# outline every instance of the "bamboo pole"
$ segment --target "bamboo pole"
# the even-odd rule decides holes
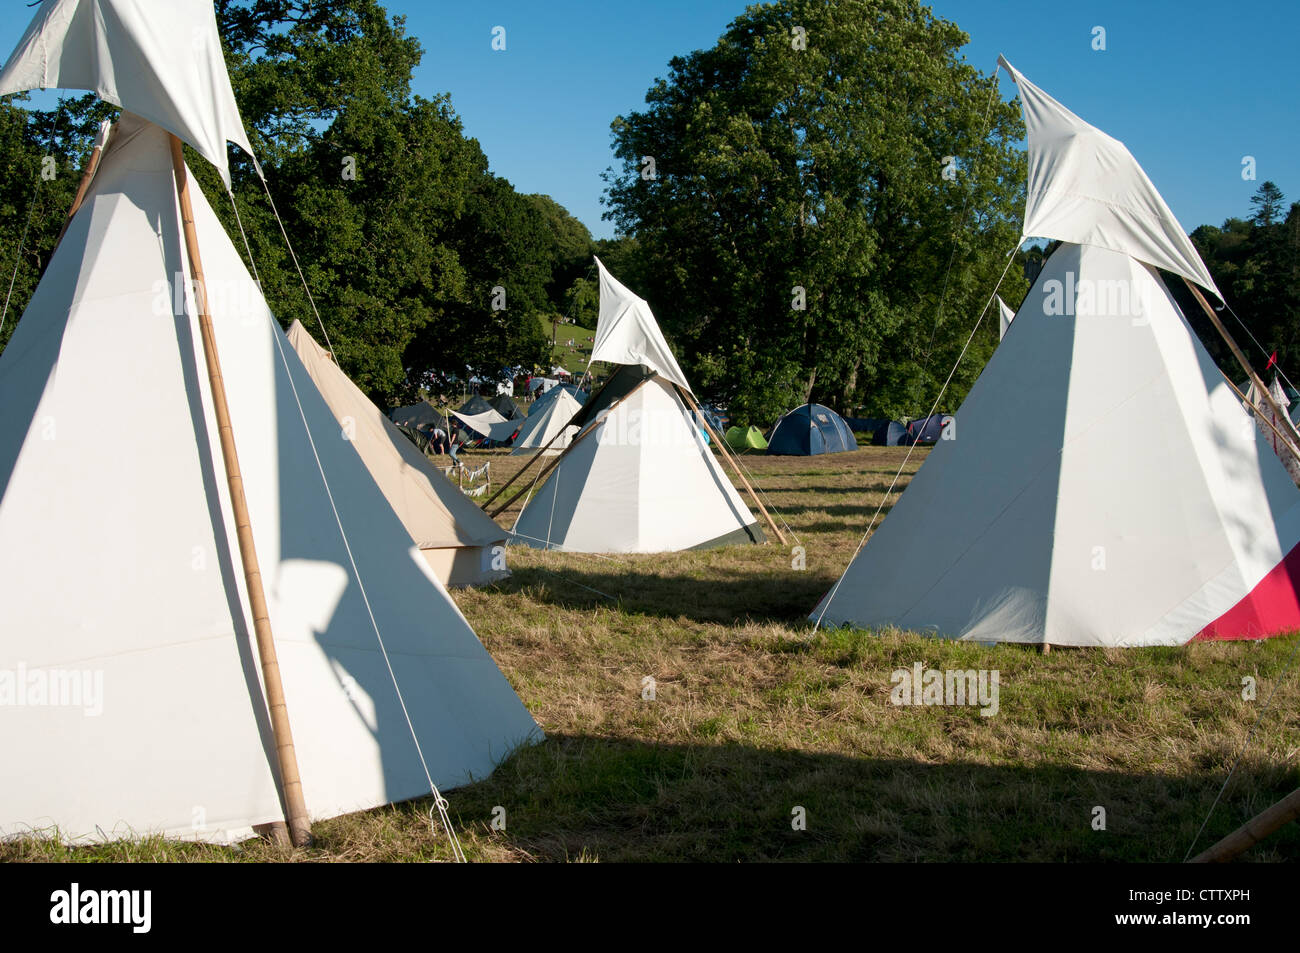
[[[1253,369],[1246,357],[1229,333],[1197,285],[1185,277],[1185,283],[1222,337],[1241,366],[1279,420],[1285,417],[1284,411],[1277,405],[1268,389]],[[1292,454],[1300,458],[1300,451],[1289,438],[1283,437],[1285,443]]]
[[[1229,861],[1287,824],[1300,818],[1300,790],[1297,790],[1253,818],[1193,859],[1190,863],[1221,863]]]
[[[264,589],[253,538],[242,476],[232,429],[221,367],[206,296],[206,288],[181,141],[174,135],[169,135],[171,151],[185,239],[194,287],[200,330],[237,535],[237,539],[248,593],[266,693],[291,839],[295,846],[307,846],[311,841],[310,823],[305,803]]]
[[[55,249],[60,244],[74,216],[81,206],[96,173],[103,151],[106,146],[111,130],[111,123],[107,119],[100,125],[100,130],[84,171],[72,204],[55,243]]]
[[[699,408],[691,394],[683,388],[677,388],[709,433],[718,447],[723,457],[731,466],[733,470],[739,478],[782,546],[787,545],[787,540],[759,498],[756,492],[736,462],[731,456],[724,440],[713,429],[707,418]]]

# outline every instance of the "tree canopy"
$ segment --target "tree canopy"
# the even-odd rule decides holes
[[[669,76],[648,90],[645,110],[617,118],[611,127],[620,168],[608,172],[607,216],[640,244],[636,274],[622,278],[649,299],[698,388],[731,401],[733,416],[762,423],[806,399],[885,417],[927,411],[1018,239],[1024,187],[1023,153],[1015,146],[1025,133],[1016,107],[998,98],[994,79],[967,65],[959,55],[967,34],[911,0],[784,1],[750,8],[733,22],[714,47],[671,60]],[[992,320],[964,360],[945,401],[955,408],[997,342],[997,321]],[[1004,296],[1018,302],[1025,283],[1017,268],[1003,282]]]

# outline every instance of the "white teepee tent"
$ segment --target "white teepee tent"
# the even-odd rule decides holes
[[[294,320],[286,335],[334,416],[428,563],[445,586],[485,585],[510,575],[505,566],[505,531],[449,481],[335,364],[330,354],[315,341],[299,321]]]
[[[1123,145],[1088,126],[1011,70],[1020,88],[1028,128],[1030,181],[1026,234],[1062,239],[1015,317],[1016,332],[998,347],[958,413],[962,426],[957,439],[939,443],[893,509],[813,615],[828,622],[901,628],[968,640],[1118,646],[1181,644],[1193,639],[1258,638],[1300,626],[1300,495],[1190,328],[1153,264],[1214,288],[1190,242]]]
[[[307,813],[325,817],[422,795],[487,773],[512,747],[536,734],[536,725],[419,553],[289,344],[202,193],[172,164],[173,130],[124,111],[85,196],[0,361],[0,691],[0,836],[48,829],[71,841],[152,834],[225,842],[246,836],[253,826],[285,818],[290,787],[280,726],[286,710]],[[132,52],[167,38],[160,25],[219,49],[212,6],[200,0],[145,5],[129,0],[48,1],[36,16],[52,30],[95,16],[98,70],[123,76]],[[134,74],[132,83],[200,120],[235,111],[223,70],[192,55],[156,68],[151,83]],[[202,252],[213,341],[224,371],[225,390],[209,385],[178,194],[183,183],[193,204],[193,233]],[[214,401],[225,393],[252,534],[238,532]],[[266,630],[249,600],[264,591],[285,706],[276,705],[258,633]],[[111,451],[88,458],[82,426],[87,405],[114,422]],[[29,33],[19,50],[45,50],[48,74],[59,78],[59,36]],[[0,75],[6,94],[25,73],[12,60]],[[239,567],[254,541],[261,580]]]
[[[665,552],[743,542],[761,542],[765,537],[704,440],[678,390],[690,390],[646,302],[617,282],[597,259],[600,278],[600,316],[591,361],[604,360],[621,365],[600,392],[593,395],[573,421],[579,428],[547,479],[523,508],[514,527],[514,538],[525,545],[582,552]]]
[[[566,390],[560,390],[556,396],[548,399],[542,407],[534,406],[534,412],[530,414],[515,440],[512,455],[518,455],[541,452],[547,456],[553,456],[562,452],[571,442],[573,431],[567,424],[582,410],[582,404]]]

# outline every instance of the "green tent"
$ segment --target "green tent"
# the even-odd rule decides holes
[[[752,426],[745,428],[738,426],[733,426],[726,431],[725,436],[726,443],[732,448],[739,451],[754,450],[763,450],[767,448],[768,444],[759,428]]]

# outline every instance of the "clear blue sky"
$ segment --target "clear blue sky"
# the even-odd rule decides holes
[[[972,37],[964,52],[969,62],[989,73],[1000,51],[1032,80],[1084,118],[1128,144],[1187,229],[1248,213],[1248,198],[1261,180],[1274,179],[1290,199],[1300,199],[1300,78],[1295,65],[1300,29],[1300,3],[1284,0],[1229,3],[1198,0],[1135,0],[1065,3],[1047,0],[934,0],[935,14],[956,22]],[[740,0],[495,0],[491,3],[430,0],[386,0],[389,12],[406,16],[408,29],[427,51],[415,78],[416,93],[449,92],[469,134],[479,140],[494,170],[523,191],[551,194],[601,238],[612,234],[610,223],[601,220],[602,171],[611,164],[609,121],[643,105],[645,92],[675,55],[710,46],[746,4]],[[11,50],[31,14],[21,0],[9,0],[10,16],[0,26],[0,48]],[[1241,180],[1242,156],[1256,156],[1258,181]],[[506,27],[506,51],[492,51],[492,27]],[[1105,27],[1107,50],[1093,51],[1093,27]],[[1014,88],[1003,74],[1002,91],[1010,99]]]

